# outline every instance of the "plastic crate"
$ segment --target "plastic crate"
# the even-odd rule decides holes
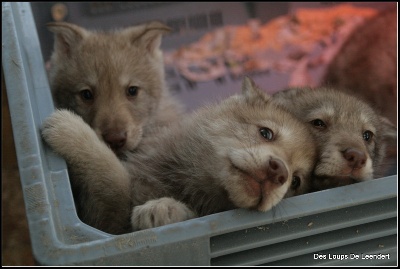
[[[397,175],[285,199],[272,210],[264,213],[238,209],[160,227],[117,236],[104,233],[81,222],[76,214],[65,162],[44,145],[40,137],[39,129],[44,119],[52,113],[54,109],[34,21],[29,3],[6,3],[2,2],[2,60],[18,161],[34,257],[40,265],[267,265],[397,265]],[[383,254],[372,259],[365,254]]]

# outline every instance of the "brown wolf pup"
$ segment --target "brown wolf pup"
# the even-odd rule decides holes
[[[313,134],[318,151],[318,160],[315,167],[312,183],[312,187],[317,190],[340,186],[371,179],[381,175],[382,168],[386,151],[386,141],[391,139],[394,143],[397,139],[397,130],[388,120],[379,115],[366,103],[357,98],[333,88],[299,88],[287,89],[273,95],[273,100],[277,103],[283,105],[299,119],[308,125]]]
[[[243,85],[243,94],[235,95],[217,104],[205,106],[182,120],[168,127],[153,130],[153,143],[145,145],[135,152],[128,153],[126,161],[122,164],[105,144],[99,140],[93,130],[78,117],[69,111],[61,110],[56,112],[45,121],[42,132],[44,140],[73,166],[77,166],[84,175],[85,180],[78,183],[91,190],[90,197],[86,205],[89,215],[93,207],[99,207],[92,219],[91,225],[105,231],[112,233],[127,232],[127,224],[122,222],[130,218],[132,212],[132,226],[133,230],[149,228],[235,208],[245,208],[263,211],[267,211],[277,204],[283,197],[308,192],[308,179],[315,163],[316,152],[311,135],[305,125],[299,121],[289,113],[270,102],[270,98],[258,89],[249,78],[245,78]]]
[[[48,23],[49,30],[55,33],[54,51],[51,57],[49,75],[50,83],[55,103],[57,107],[71,110],[82,117],[95,131],[99,138],[107,143],[114,152],[120,157],[124,157],[125,153],[135,149],[146,136],[151,128],[168,124],[178,118],[181,112],[181,107],[176,100],[172,99],[166,86],[162,53],[160,46],[162,35],[170,30],[166,25],[155,21],[149,23],[131,27],[119,31],[109,32],[99,32],[89,31],[73,24],[61,22]]]
[[[397,7],[392,8],[394,9],[384,10],[356,29],[344,44],[327,68],[326,73],[322,80],[322,84],[336,87],[338,89],[361,98],[370,104],[379,113],[391,121],[397,127],[397,118],[398,96],[397,81],[398,77],[397,66],[398,57],[397,52],[398,43],[397,42],[398,31],[397,26]],[[388,140],[389,144],[387,155],[392,161],[397,163],[397,143],[391,143]],[[391,170],[395,170],[394,164]]]
[[[171,97],[165,82],[163,58],[160,48],[162,35],[170,30],[166,25],[156,21],[131,27],[117,31],[110,32],[90,31],[73,24],[61,22],[49,23],[47,28],[55,34],[54,50],[50,61],[49,80],[56,107],[70,110],[81,116],[84,121],[92,127],[97,136],[99,141],[88,141],[89,144],[105,142],[120,159],[124,159],[127,152],[133,151],[151,139],[150,134],[152,129],[167,125],[179,119],[183,110],[181,105]],[[78,214],[85,223],[92,224],[96,223],[100,227],[108,226],[105,219],[102,224],[92,216],[98,216],[97,210],[102,207],[88,207],[88,199],[92,199],[92,189],[79,183],[84,179],[85,160],[76,165],[69,165],[75,161],[68,160],[70,178]],[[123,203],[130,200],[123,196],[129,193],[125,190],[120,193],[114,193],[114,199],[121,199],[121,208],[124,208]],[[105,176],[102,172],[110,163],[105,162],[105,167],[94,170],[94,174],[100,183]],[[117,225],[125,221],[119,218],[113,218]],[[122,178],[126,175],[116,174],[115,178]],[[114,190],[111,186],[107,186],[110,194]],[[122,163],[112,163],[118,167],[122,167]],[[119,184],[118,180],[114,180],[114,184]],[[68,133],[62,134],[67,137]],[[113,231],[112,225],[109,230]],[[117,186],[115,190],[120,190]]]

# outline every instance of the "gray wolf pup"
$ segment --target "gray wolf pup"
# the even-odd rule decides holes
[[[86,206],[90,221],[90,225],[110,233],[127,233],[132,211],[132,226],[133,230],[144,229],[237,208],[246,208],[261,211],[269,210],[285,197],[308,192],[308,180],[315,163],[316,152],[312,137],[307,127],[285,110],[273,104],[268,96],[258,89],[250,79],[246,78],[243,83],[242,94],[233,96],[213,105],[207,105],[168,127],[153,129],[153,141],[134,152],[127,154],[126,161],[121,162],[103,142],[99,140],[95,133],[81,118],[66,110],[58,110],[44,122],[42,134],[45,141],[71,164],[71,169],[77,169],[83,174],[85,179],[78,183],[88,190],[89,199]]]
[[[397,141],[397,130],[389,121],[376,113],[369,105],[357,98],[333,88],[320,87],[315,89],[307,88],[299,88],[287,89],[273,95],[273,100],[277,103],[284,106],[299,119],[308,125],[315,139],[314,143],[318,150],[318,160],[315,167],[312,183],[312,187],[317,190],[340,186],[375,178],[379,174],[384,163],[387,140]]]
[[[108,144],[113,151],[120,157],[124,157],[125,153],[135,149],[142,141],[154,126],[163,126],[178,119],[182,111],[181,105],[171,97],[165,82],[163,58],[160,48],[162,35],[170,30],[166,25],[155,21],[112,32],[101,32],[89,31],[73,24],[62,22],[48,23],[49,30],[55,33],[54,51],[50,61],[49,79],[56,107],[72,110],[84,119],[94,130],[99,138]]]
[[[47,28],[55,34],[54,50],[50,60],[49,79],[53,97],[57,108],[70,110],[79,115],[95,132],[99,140],[104,141],[120,159],[124,159],[127,152],[133,151],[151,139],[150,134],[152,129],[167,125],[181,117],[183,110],[183,106],[171,97],[165,81],[163,58],[160,48],[162,36],[171,29],[159,22],[152,22],[110,32],[90,31],[76,25],[63,22],[49,23]],[[89,208],[87,199],[91,199],[92,190],[79,183],[85,179],[80,171],[84,168],[86,160],[73,167],[68,162],[72,188],[79,217],[85,222],[93,224],[92,216],[96,216],[98,207]],[[100,183],[103,176],[102,168],[93,170]],[[114,199],[118,200],[120,196],[116,195]],[[98,142],[89,141],[90,144]],[[118,184],[118,179],[114,183]],[[110,193],[115,189],[110,189]]]

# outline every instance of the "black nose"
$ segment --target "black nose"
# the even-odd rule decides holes
[[[365,166],[367,159],[366,155],[365,153],[358,150],[357,149],[349,148],[350,149],[346,149],[343,153],[343,157],[346,159],[349,166],[355,169],[359,169]]]

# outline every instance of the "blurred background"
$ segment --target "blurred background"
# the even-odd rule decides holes
[[[234,2],[230,3],[218,2],[207,3],[195,2],[64,2],[39,2],[31,4],[35,19],[43,56],[45,62],[49,60],[53,45],[53,35],[46,27],[46,23],[53,21],[65,21],[77,24],[88,29],[98,29],[111,30],[157,19],[171,27],[172,32],[163,36],[161,47],[165,53],[166,77],[172,92],[185,103],[189,112],[212,99],[224,98],[240,90],[240,82],[237,78],[249,74],[266,92],[273,93],[287,86],[316,86],[321,82],[322,76],[328,63],[344,41],[353,30],[381,10],[397,9],[397,2]]]

